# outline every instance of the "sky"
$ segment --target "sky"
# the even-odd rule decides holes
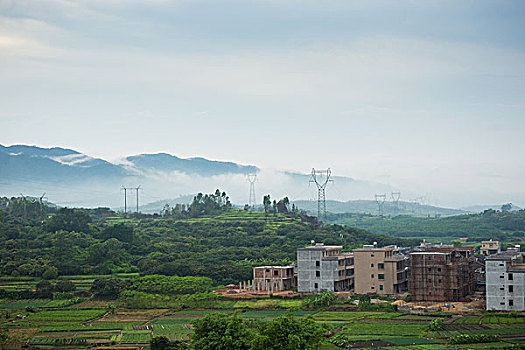
[[[512,202],[525,207],[525,1],[417,1],[201,0],[91,0],[0,0],[0,145],[28,144],[46,147],[62,146],[111,161],[130,154],[165,152],[184,157],[196,156],[308,173],[311,168],[331,168],[334,175],[380,182],[432,197],[434,204],[453,206]]]

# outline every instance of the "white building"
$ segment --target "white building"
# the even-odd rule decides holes
[[[298,292],[309,292],[336,291],[341,291],[350,290],[353,286],[353,253],[341,253],[343,246],[326,246],[321,243],[303,248],[297,249],[297,288]]]
[[[490,256],[486,258],[485,266],[486,278],[486,310],[515,311],[525,311],[525,265],[523,261],[523,256],[518,250],[514,248],[501,253]]]

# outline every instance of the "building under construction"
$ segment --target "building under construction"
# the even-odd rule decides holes
[[[421,251],[411,253],[411,277],[409,280],[409,291],[413,301],[461,301],[474,292],[476,287],[474,247],[433,246],[425,248]]]
[[[291,265],[287,266],[265,266],[255,267],[253,270],[254,279],[253,280],[253,286],[252,290],[255,292],[260,292],[262,291],[271,293],[295,289],[297,285],[295,271],[295,265]]]

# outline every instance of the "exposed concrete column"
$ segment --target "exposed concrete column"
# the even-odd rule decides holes
[[[239,282],[239,291],[242,292],[242,282]]]

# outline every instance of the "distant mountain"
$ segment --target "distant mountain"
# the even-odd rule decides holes
[[[501,210],[501,208],[503,204],[498,204],[494,205],[476,205],[459,208],[463,210],[474,213],[480,213],[486,210],[490,209],[497,210]],[[523,208],[513,205],[511,211],[520,210]]]
[[[182,158],[166,153],[131,155],[114,162],[90,156],[71,149],[57,147],[49,148],[24,145],[0,146],[0,196],[40,196],[45,193],[49,200],[63,206],[109,207],[116,208],[124,207],[124,194],[126,194],[126,208],[135,208],[137,200],[136,188],[141,185],[138,195],[141,211],[157,212],[167,203],[178,203],[168,198],[179,198],[181,194],[210,193],[218,189],[227,193],[232,203],[241,207],[248,203],[249,187],[246,174],[257,173],[257,181],[255,185],[256,201],[261,205],[263,196],[270,193],[272,198],[277,200],[286,196],[300,207],[315,213],[317,209],[316,203],[305,200],[317,197],[317,186],[310,182],[311,174],[259,168],[253,165],[244,165],[226,161],[209,160],[201,157]],[[377,213],[377,207],[374,201],[356,200],[344,202],[349,199],[373,199],[376,193],[389,193],[401,190],[378,182],[354,179],[349,177],[333,176],[333,181],[326,186],[327,210],[336,213],[348,212],[365,213]],[[400,202],[400,214],[421,216],[430,215],[453,215],[465,212],[460,210],[422,206],[412,203]],[[393,213],[392,205],[388,201],[385,205],[385,214]],[[403,192],[404,196],[412,195],[408,190]],[[129,190],[123,191],[122,186]]]
[[[400,201],[398,207],[392,202],[388,201],[383,204],[383,211],[385,216],[407,215],[414,216],[447,216],[464,214],[469,213],[463,210],[423,205],[416,203]],[[326,203],[326,211],[332,213],[354,213],[378,215],[378,204],[372,200],[354,200],[343,202],[327,200]],[[317,215],[317,201],[300,201],[302,200],[293,202],[299,209],[303,209],[313,214]]]
[[[148,203],[144,205],[139,208],[142,213],[151,214],[156,213],[160,213],[166,204],[173,208],[177,204],[189,204],[192,202],[195,195],[184,195],[186,196],[181,196],[175,199],[168,199],[160,200]]]
[[[254,166],[245,166],[230,162],[213,161],[198,157],[194,158],[183,159],[166,153],[158,153],[156,154],[141,154],[127,157],[126,160],[136,168],[143,171],[178,172],[195,175],[204,176],[213,176],[230,173],[235,174],[243,174],[256,173],[259,169]]]

